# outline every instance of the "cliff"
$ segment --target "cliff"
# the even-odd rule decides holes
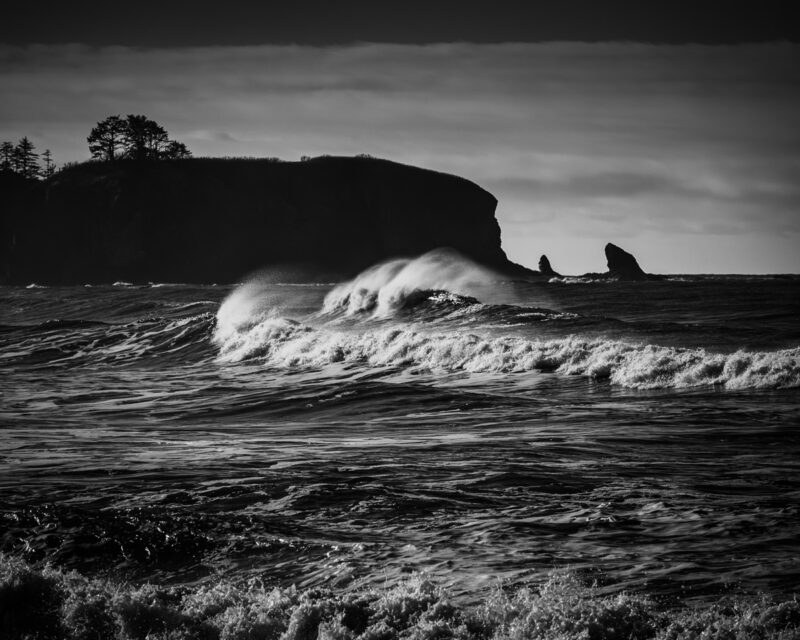
[[[373,158],[322,157],[303,162],[236,159],[197,159],[143,163],[128,161],[82,164],[63,170],[45,182],[21,184],[4,176],[0,185],[10,204],[0,222],[0,280],[7,284],[63,284],[108,283],[118,280],[137,282],[236,282],[253,270],[272,265],[302,264],[324,279],[348,276],[389,257],[417,255],[438,247],[450,247],[506,275],[523,277],[537,274],[509,261],[501,248],[500,229],[494,214],[497,202],[493,196],[467,179]]]

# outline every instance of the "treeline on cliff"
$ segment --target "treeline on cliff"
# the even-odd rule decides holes
[[[124,158],[138,160],[184,159],[192,155],[184,143],[171,139],[165,128],[146,116],[129,114],[126,118],[116,115],[110,116],[99,122],[91,131],[87,139],[92,158],[104,161],[112,161]]]
[[[124,159],[141,161],[145,160],[186,159],[193,155],[184,143],[171,139],[165,128],[146,116],[130,114],[124,118],[119,115],[110,116],[99,122],[92,129],[87,139],[92,159],[106,162]],[[49,148],[40,154],[36,152],[36,146],[27,136],[23,136],[16,145],[9,141],[0,142],[0,174],[12,174],[27,179],[51,178],[56,172],[57,168]],[[72,166],[78,163],[66,163],[64,167]]]
[[[27,179],[47,178],[55,174],[55,164],[52,159],[52,152],[47,148],[41,155],[36,152],[36,147],[28,137],[24,135],[15,146],[11,141],[3,141],[0,145],[0,173],[11,173]]]

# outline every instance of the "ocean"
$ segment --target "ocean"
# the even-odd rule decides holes
[[[3,637],[170,638],[798,637],[800,577],[800,276],[677,276],[646,283],[559,277],[535,282],[509,281],[449,252],[380,264],[347,283],[295,284],[268,270],[236,286],[155,283],[65,287],[0,287],[0,633]]]

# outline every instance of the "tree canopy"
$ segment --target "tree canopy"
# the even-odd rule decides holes
[[[25,136],[15,145],[7,141],[0,143],[0,172],[6,172],[15,173],[26,178],[37,178],[42,176],[49,177],[54,171],[55,166],[52,161],[52,156],[47,149],[46,154],[46,169],[44,173],[38,161],[39,155],[35,150],[34,144]]]
[[[111,116],[100,122],[92,129],[87,139],[92,157],[100,160],[111,161],[121,158],[141,160],[177,159],[190,157],[191,153],[184,143],[169,139],[167,131],[159,124],[143,115],[129,114],[125,119],[118,115]]]
[[[92,157],[105,160],[115,160],[122,154],[123,146],[123,139],[126,129],[126,122],[119,116],[111,116],[95,125],[87,139]]]

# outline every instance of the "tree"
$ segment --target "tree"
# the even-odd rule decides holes
[[[177,159],[192,157],[185,144],[169,139],[167,132],[161,125],[143,115],[130,114],[125,118],[111,116],[100,122],[93,128],[87,139],[93,157],[101,160],[112,161],[119,158],[125,158],[139,160]]]
[[[4,141],[0,146],[0,171],[6,172],[9,171],[13,171],[14,145],[8,141]]]
[[[111,116],[100,122],[92,129],[87,139],[92,157],[101,160],[112,161],[118,158],[120,154],[124,149],[124,142],[127,129],[127,123],[118,115]]]
[[[192,155],[184,143],[178,142],[173,140],[169,142],[163,156],[167,159],[181,159],[190,158]]]
[[[38,162],[38,155],[34,150],[35,148],[33,144],[27,137],[23,137],[19,142],[14,151],[14,158],[15,170],[24,177],[29,178],[36,178],[40,173],[40,168]]]
[[[12,171],[17,174],[21,174],[23,165],[23,157],[22,152],[18,146],[14,146],[12,153],[11,164]]]
[[[166,130],[155,122],[142,115],[127,115],[126,128],[124,140],[126,155],[136,160],[153,159],[159,159],[169,144],[169,139]]]
[[[46,149],[42,155],[45,165],[42,171],[43,177],[48,178],[52,176],[55,172],[55,165],[52,159],[52,155],[50,150]]]

